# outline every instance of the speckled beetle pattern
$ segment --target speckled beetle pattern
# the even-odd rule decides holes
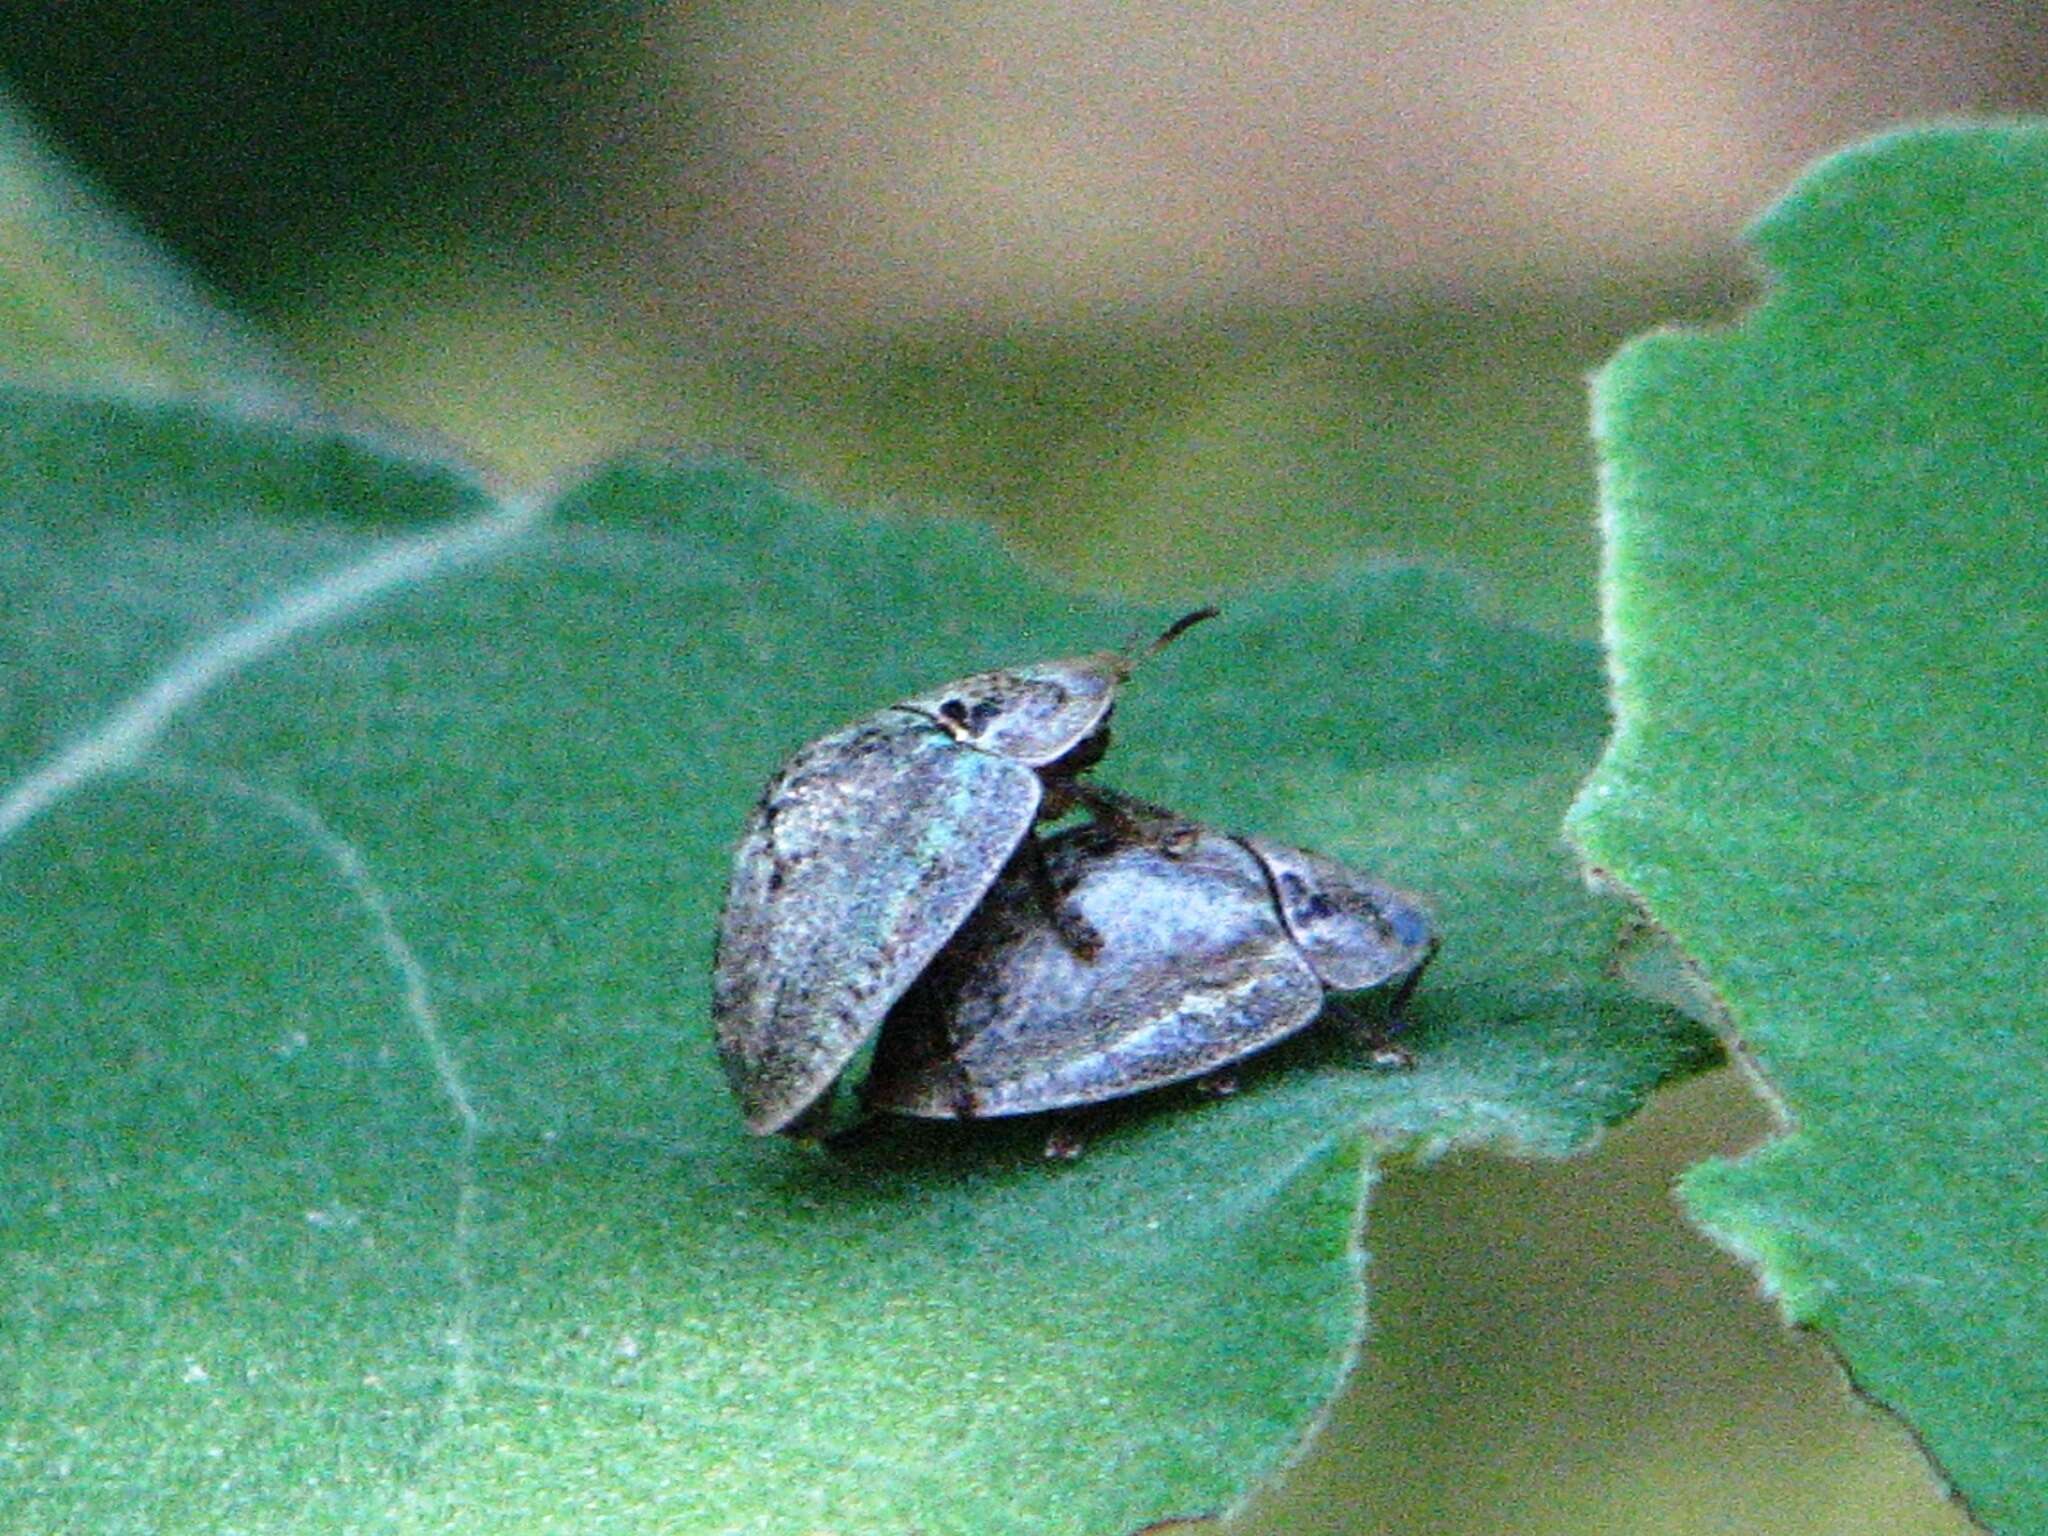
[[[1027,879],[1010,872],[901,1000],[883,1032],[862,1096],[871,1108],[934,1119],[1003,1116],[1086,1105],[1209,1074],[1308,1026],[1322,1012],[1327,995],[1393,985],[1396,1014],[1438,946],[1434,924],[1416,899],[1320,856],[1268,841],[1195,828],[1176,850],[1103,824],[1047,838],[1043,852],[1056,888],[1101,935],[1099,955],[1084,963],[1064,945]]]
[[[980,673],[882,710],[801,749],[767,784],[735,852],[714,962],[713,1021],[720,1058],[750,1131],[798,1132],[883,1019],[1009,866],[1043,895],[1042,869],[1032,861],[1034,823],[1081,805],[1115,818],[1122,796],[1077,781],[1106,751],[1115,696],[1138,662],[1214,611],[1204,608],[1178,621],[1147,648]],[[1097,940],[1085,923],[1055,911],[1047,915],[1048,930],[1085,966]]]

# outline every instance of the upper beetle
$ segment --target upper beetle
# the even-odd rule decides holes
[[[1175,849],[1111,826],[1083,827],[1045,840],[1045,863],[1059,891],[1101,934],[1099,958],[1082,964],[1062,942],[1021,874],[1008,874],[899,1004],[882,1036],[861,1097],[872,1108],[937,1119],[1013,1115],[1096,1103],[1210,1073],[1307,1026],[1323,1009],[1326,995],[1394,985],[1393,1022],[1439,943],[1432,921],[1416,899],[1321,856],[1258,838],[1238,838],[1182,823],[1186,835]]]
[[[797,1131],[919,974],[974,909],[1041,819],[1063,814],[1079,802],[1114,818],[1125,799],[1075,779],[1106,751],[1115,693],[1140,661],[1216,610],[1202,609],[1180,618],[1147,647],[977,674],[882,710],[803,748],[769,781],[738,845],[716,947],[712,1010],[719,1055],[750,1131]],[[1084,963],[1097,941],[1085,921],[1053,912],[1048,927]],[[1051,889],[1028,849],[1022,876],[1042,898]]]

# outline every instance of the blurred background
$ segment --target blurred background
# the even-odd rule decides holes
[[[733,450],[836,501],[998,521],[1017,543],[1076,580],[1203,597],[1356,557],[1426,557],[1470,571],[1483,600],[1517,623],[1593,636],[1598,605],[1584,378],[1623,338],[1658,323],[1729,318],[1753,293],[1739,231],[1810,158],[1869,132],[1939,116],[2035,111],[2048,95],[2048,20],[2033,7],[1948,0],[1849,3],[1200,0],[1153,8],[1106,0],[781,0],[692,6],[544,0],[397,3],[72,0],[63,6],[0,4],[0,365],[50,377],[180,384],[208,349],[261,358],[290,391],[456,443],[512,482],[566,472],[611,448],[642,443]],[[1726,1071],[1672,1092],[1590,1158],[1548,1169],[1477,1158],[1392,1176],[1374,1208],[1377,1339],[1324,1444],[1240,1522],[1246,1532],[1961,1532],[1898,1429],[1854,1406],[1816,1342],[1784,1332],[1739,1269],[1682,1226],[1665,1191],[1684,1164],[1766,1133],[1757,1100]],[[119,280],[73,259],[76,230],[152,269],[158,258],[76,194],[67,161],[249,323],[173,335],[137,321]]]

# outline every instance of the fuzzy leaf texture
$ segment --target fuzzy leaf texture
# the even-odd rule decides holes
[[[1162,615],[1063,592],[971,525],[856,518],[804,504],[720,465],[620,464],[554,503],[493,503],[461,476],[284,423],[12,392],[0,398],[0,635],[9,683],[0,732],[0,1218],[7,1278],[0,1338],[0,1529],[189,1532],[1108,1533],[1221,1506],[1283,1461],[1337,1381],[1361,1324],[1359,1205],[1377,1155],[1475,1142],[1562,1153],[1712,1053],[1705,1034],[1600,979],[1616,912],[1581,891],[1555,826],[1604,729],[1596,652],[1476,619],[1455,587],[1415,570],[1376,570],[1243,602],[1148,666],[1127,691],[1105,780],[1212,820],[1326,850],[1432,896],[1448,943],[1415,1005],[1414,1073],[1373,1071],[1357,1041],[1324,1030],[1264,1059],[1228,1102],[1174,1093],[1102,1118],[1078,1163],[1045,1162],[1043,1125],[886,1126],[842,1154],[745,1136],[717,1069],[706,1020],[710,942],[734,840],[767,774],[807,738],[971,669],[1112,645]]]
[[[1782,1104],[1786,1132],[1749,1157],[1703,1165],[1683,1185],[1694,1216],[1755,1265],[1789,1317],[1823,1332],[1863,1391],[1902,1415],[1981,1521],[2002,1532],[2048,1530],[2048,1000],[2048,709],[2048,129],[2010,125],[1922,131],[1879,140],[1819,165],[1754,231],[1772,279],[1766,300],[1730,332],[1653,335],[1623,352],[1597,384],[1607,537],[1607,617],[1618,722],[1616,740],[1574,811],[1573,835],[1590,863],[1627,887],[1702,969],[1743,1049]]]

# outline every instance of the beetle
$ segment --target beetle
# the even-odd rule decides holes
[[[1106,752],[1116,693],[1138,664],[1217,611],[1206,607],[1183,616],[1147,646],[977,674],[886,708],[802,748],[768,781],[736,850],[714,956],[712,1013],[719,1058],[751,1132],[808,1134],[829,1102],[829,1091],[896,1002],[1012,864],[1048,911],[1049,929],[1082,964],[1098,943],[1084,919],[1052,900],[1032,828],[1079,806],[1124,829],[1160,824],[1146,803],[1077,779]]]
[[[1084,964],[1064,945],[1021,871],[1010,871],[891,1013],[860,1094],[867,1107],[909,1116],[960,1119],[1022,1114],[1091,1104],[1210,1074],[1310,1025],[1330,995],[1394,985],[1390,1032],[1440,942],[1432,919],[1417,899],[1312,852],[1183,823],[1188,833],[1178,851],[1110,824],[1080,827],[1045,840],[1044,861],[1057,889],[1101,934],[1099,957]]]

